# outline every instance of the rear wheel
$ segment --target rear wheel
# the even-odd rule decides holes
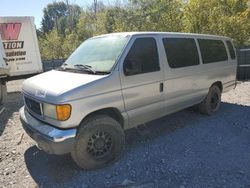
[[[216,85],[214,85],[210,87],[208,94],[205,99],[204,99],[202,103],[199,104],[199,108],[200,112],[204,114],[211,115],[216,112],[217,112],[220,106],[221,102],[221,92],[218,86]]]
[[[83,123],[80,127],[77,134],[76,138],[76,142],[73,150],[71,153],[73,159],[80,168],[87,169],[94,169],[103,167],[115,161],[120,155],[122,151],[124,146],[125,140],[124,132],[119,123],[111,117],[103,115],[97,115],[89,118],[85,121]]]

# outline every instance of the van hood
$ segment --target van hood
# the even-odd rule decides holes
[[[24,81],[23,84],[22,88],[24,93],[34,98],[38,99],[42,101],[50,101],[53,103],[57,102],[60,99],[57,97],[69,91],[79,87],[83,86],[100,79],[106,77],[106,75],[98,75],[84,74],[76,73],[61,71],[51,70],[53,71],[46,72],[30,78]]]

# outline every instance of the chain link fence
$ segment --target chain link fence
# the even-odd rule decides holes
[[[242,81],[249,81],[250,79],[250,48],[246,49],[238,49],[237,52],[238,61],[237,76],[237,80]]]

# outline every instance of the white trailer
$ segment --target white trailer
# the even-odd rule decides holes
[[[0,17],[0,38],[1,36],[0,45],[0,105],[3,101],[4,96],[6,96],[6,81],[24,78],[43,72],[41,58],[38,43],[34,21],[34,17]]]

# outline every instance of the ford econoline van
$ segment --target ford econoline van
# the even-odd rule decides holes
[[[124,130],[128,129],[194,105],[198,105],[200,110],[204,114],[211,115],[219,109],[221,100],[221,94],[228,91],[236,86],[236,56],[234,47],[230,38],[218,36],[196,34],[174,33],[142,32],[118,33],[93,37],[82,43],[60,68],[27,79],[23,84],[23,94],[25,106],[20,109],[20,115],[23,127],[26,131],[37,143],[38,147],[49,153],[56,154],[62,154],[71,153],[73,159],[81,168],[88,169],[100,168],[116,160],[121,153],[124,145]]]

